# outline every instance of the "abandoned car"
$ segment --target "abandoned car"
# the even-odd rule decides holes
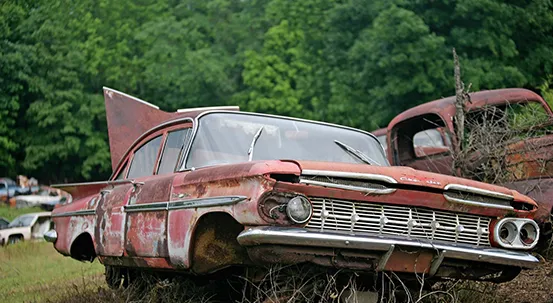
[[[165,112],[146,102],[105,87],[104,91],[113,173],[108,181],[55,186],[73,195],[73,202],[56,206],[53,212],[55,227],[44,236],[62,254],[80,260],[93,260],[96,256],[106,267],[106,279],[111,286],[119,285],[131,268],[185,272],[199,275],[213,273],[226,268],[259,268],[273,264],[313,263],[322,266],[365,272],[391,271],[408,275],[423,274],[438,279],[445,277],[476,279],[492,275],[499,280],[512,279],[523,268],[532,268],[539,261],[528,252],[538,241],[539,228],[532,219],[536,211],[536,202],[513,190],[474,181],[401,167],[390,167],[381,146],[373,135],[360,130],[326,123],[240,111],[236,108],[209,108],[182,110],[172,113]]]
[[[470,93],[470,102],[466,104],[465,142],[471,142],[476,148],[464,144],[460,145],[470,157],[471,170],[474,174],[466,176],[479,181],[487,181],[484,173],[479,172],[483,166],[482,162],[489,161],[495,166],[493,170],[498,171],[497,163],[502,163],[502,171],[494,174],[502,177],[495,182],[529,196],[539,204],[535,219],[541,227],[543,244],[547,244],[552,232],[551,224],[553,205],[553,148],[553,113],[548,104],[537,93],[524,89],[511,88]],[[372,132],[387,148],[387,158],[392,165],[408,166],[416,169],[444,174],[453,175],[453,153],[454,145],[458,140],[455,134],[455,96],[422,104],[400,113],[391,121],[386,129],[380,129]],[[483,151],[488,145],[492,149],[504,148],[504,152],[489,160],[493,155]],[[493,140],[494,132],[499,139]]]
[[[8,228],[10,221],[5,218],[1,217],[0,218],[0,230],[3,229],[4,229]]]
[[[0,246],[17,243],[21,241],[38,240],[42,240],[45,233],[52,229],[53,225],[50,212],[40,212],[38,213],[31,213],[22,215],[17,217],[4,229],[0,230]]]

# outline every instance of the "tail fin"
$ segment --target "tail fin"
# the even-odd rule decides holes
[[[132,96],[123,93],[106,87],[104,87],[104,93],[107,123],[111,157],[112,169],[114,170],[127,150],[134,141],[140,137],[144,132],[161,123],[171,119],[179,114],[166,112],[161,110],[156,106]]]

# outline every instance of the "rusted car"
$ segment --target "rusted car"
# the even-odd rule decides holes
[[[551,237],[551,217],[553,206],[553,148],[553,126],[553,111],[540,95],[525,89],[511,88],[470,93],[470,103],[466,103],[467,119],[482,120],[504,119],[507,123],[509,112],[526,113],[525,119],[531,118],[528,135],[518,138],[505,146],[508,150],[506,156],[508,173],[501,185],[518,191],[534,199],[540,205],[535,217],[542,228],[543,239]],[[407,166],[420,170],[453,175],[452,155],[453,145],[458,140],[455,136],[455,97],[451,96],[414,107],[399,114],[391,121],[386,129],[380,129],[373,132],[387,147],[387,158],[392,165]],[[496,114],[490,115],[490,110]],[[424,140],[425,144],[420,143]]]
[[[322,266],[369,273],[391,271],[413,277],[414,272],[436,280],[443,278],[483,279],[492,274],[496,281],[512,279],[523,268],[531,268],[539,262],[530,252],[538,240],[539,229],[533,220],[537,206],[533,200],[512,190],[479,182],[405,168],[389,166],[381,146],[374,136],[361,130],[320,122],[239,111],[237,108],[180,110],[174,113],[165,112],[146,102],[105,87],[104,92],[113,169],[113,174],[108,181],[56,186],[73,195],[73,201],[56,207],[52,213],[56,227],[44,236],[62,254],[80,260],[92,260],[96,257],[105,265],[108,283],[114,287],[121,284],[133,269],[165,270],[201,275],[213,273],[230,267],[241,269],[279,264],[313,263]]]

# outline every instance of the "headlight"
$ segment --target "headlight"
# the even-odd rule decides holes
[[[501,227],[499,230],[499,240],[503,243],[509,245],[513,244],[517,237],[517,226],[512,222],[505,222]]]
[[[538,228],[534,222],[534,224],[528,223],[526,223],[521,226],[520,230],[519,235],[521,242],[525,244],[526,245],[531,245],[535,243],[539,237],[539,233]]]
[[[530,219],[516,218],[504,218],[497,223],[494,229],[494,238],[499,245],[506,248],[517,249],[531,249],[537,244],[539,237],[539,228],[535,221]]]
[[[298,196],[291,199],[287,204],[286,208],[286,212],[289,218],[294,222],[299,224],[304,223],[309,219],[312,213],[312,206],[309,200],[302,196]]]

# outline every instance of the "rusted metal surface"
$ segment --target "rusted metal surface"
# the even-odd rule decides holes
[[[238,244],[236,238],[241,231],[243,231],[243,226],[236,222],[230,217],[218,213],[213,215],[207,215],[195,229],[192,257],[192,271],[195,273],[209,273],[219,269],[233,265],[240,265],[247,264],[249,259],[245,248]]]
[[[56,226],[62,226],[65,228],[58,228],[57,231],[58,236],[55,245],[57,251],[65,255],[69,255],[72,243],[77,237],[83,233],[89,233],[93,238],[96,219],[94,215],[74,216],[64,216],[58,217],[55,215],[65,212],[72,212],[86,210],[89,203],[97,195],[92,195],[75,201],[57,208],[52,212],[53,220]]]
[[[167,236],[166,232],[168,209],[152,210],[148,210],[144,212],[130,213],[127,214],[125,237],[125,251],[130,256],[159,257],[168,257]],[[166,176],[162,177],[156,177],[144,182],[146,184],[135,187],[131,195],[129,204],[134,205],[157,202],[168,201],[171,194],[173,176]]]
[[[508,146],[509,152],[507,156],[507,168],[510,174],[509,177],[510,181],[535,179],[544,178],[549,178],[553,177],[553,136],[544,136],[546,137],[530,138],[518,142]]]
[[[506,100],[513,104],[519,102],[537,102],[543,105],[549,115],[553,115],[553,113],[545,101],[537,94],[529,90],[516,88],[504,89],[482,91],[470,93],[470,97],[471,103],[466,105],[467,112],[488,105],[492,105],[505,104]],[[389,136],[390,131],[396,124],[421,115],[422,114],[433,113],[439,115],[446,122],[449,129],[453,129],[452,117],[455,117],[455,96],[445,98],[425,103],[405,111],[393,118],[389,124],[387,130]]]
[[[196,247],[194,241],[196,225],[203,215],[215,212],[228,214],[242,224],[267,224],[259,215],[257,209],[258,198],[271,188],[274,182],[259,175],[258,163],[250,163],[237,167],[229,166],[229,171],[217,174],[215,168],[210,168],[184,173],[175,178],[171,201],[176,200],[237,195],[242,195],[248,197],[247,201],[240,202],[234,205],[209,207],[210,208],[185,209],[173,210],[169,212],[168,223],[168,244],[171,261],[177,266],[190,269],[192,256],[200,251],[193,252],[191,247]],[[232,174],[232,168],[236,169],[236,173]],[[297,166],[291,164],[297,170]]]
[[[504,186],[511,188],[528,196],[533,198],[535,201],[539,201],[538,208],[533,218],[538,222],[550,222],[551,218],[551,211],[553,204],[553,183],[553,178],[545,178],[543,179],[534,179],[505,183]]]
[[[119,256],[123,255],[124,249],[124,231],[126,216],[124,210],[124,206],[128,200],[131,194],[132,186],[126,184],[115,187],[101,196],[96,209],[97,227],[94,234],[94,238],[96,242],[96,249],[99,255],[110,256]]]

